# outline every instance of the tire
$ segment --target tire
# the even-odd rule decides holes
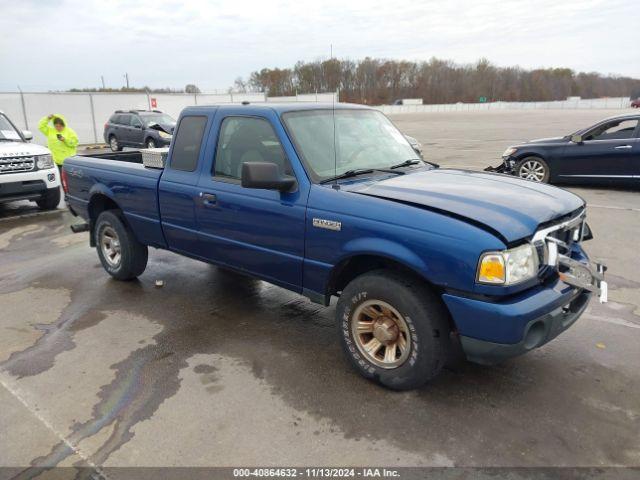
[[[150,138],[146,140],[145,144],[146,148],[152,149],[150,148],[156,148],[156,144],[154,139]]]
[[[442,369],[449,356],[449,331],[448,314],[443,304],[427,285],[407,276],[388,270],[377,270],[360,276],[349,283],[340,296],[336,309],[336,313],[343,350],[356,370],[364,377],[393,390],[406,390],[419,387],[435,377]],[[384,345],[376,351],[367,353],[365,345],[371,346],[375,339]],[[370,323],[377,326],[370,330]],[[372,310],[375,315],[368,315]],[[358,325],[366,327],[358,329]]]
[[[539,183],[549,183],[550,175],[550,168],[545,160],[536,156],[530,156],[522,159],[516,164],[515,171],[517,177],[521,178]]]
[[[47,189],[47,192],[43,195],[41,199],[37,200],[36,203],[41,210],[55,210],[60,203],[61,195],[59,188],[55,188],[51,189]]]
[[[123,148],[119,143],[115,135],[111,135],[109,138],[109,145],[112,151],[115,152],[122,151]]]
[[[120,212],[116,210],[108,210],[101,213],[96,221],[94,230],[97,252],[103,267],[112,277],[118,280],[131,280],[142,274],[146,268],[148,257],[148,250],[146,246],[138,242],[129,228],[122,220]]]

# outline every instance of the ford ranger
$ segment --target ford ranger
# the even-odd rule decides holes
[[[404,136],[380,111],[356,105],[244,105],[187,107],[182,113],[163,168],[145,167],[139,151],[70,158],[64,164],[63,181],[69,209],[85,221],[73,230],[87,230],[105,271],[121,281],[142,275],[150,246],[246,273],[303,295],[326,306],[336,296],[337,329],[345,353],[360,374],[392,389],[413,389],[437,375],[452,352],[461,350],[470,361],[489,364],[538,348],[571,326],[581,316],[593,294],[605,300],[604,266],[590,262],[580,243],[592,235],[585,221],[586,207],[582,198],[559,188],[497,174],[439,168],[420,160]]]

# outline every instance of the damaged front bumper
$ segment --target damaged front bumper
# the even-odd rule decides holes
[[[484,171],[495,173],[500,173],[514,175],[515,173],[515,167],[516,161],[510,157],[503,157],[503,163],[496,167],[491,166],[485,167]]]
[[[558,276],[564,283],[592,293],[598,296],[600,303],[606,303],[608,300],[608,285],[604,278],[604,274],[606,270],[606,266],[600,263],[586,262],[581,262],[564,255],[558,255],[558,261],[559,269]]]

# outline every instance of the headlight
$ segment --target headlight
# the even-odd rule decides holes
[[[507,157],[512,155],[517,152],[517,148],[513,147],[509,147],[503,152],[502,157]]]
[[[159,135],[162,138],[172,138],[172,135],[162,131],[158,131]]]
[[[51,154],[44,154],[46,155],[42,155],[36,156],[36,165],[39,170],[52,168],[54,165]]]
[[[532,244],[526,244],[515,248],[498,252],[489,252],[482,255],[479,262],[477,278],[478,283],[498,285],[511,285],[520,283],[536,276],[538,268],[538,262],[537,253]]]

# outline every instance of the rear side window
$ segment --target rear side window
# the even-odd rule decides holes
[[[130,115],[125,114],[121,114],[116,117],[116,119],[115,123],[123,125],[129,125],[130,117]]]
[[[195,170],[197,165],[202,141],[207,120],[207,116],[188,116],[182,118],[179,124],[174,142],[172,153],[171,164],[171,169],[191,172]]]

